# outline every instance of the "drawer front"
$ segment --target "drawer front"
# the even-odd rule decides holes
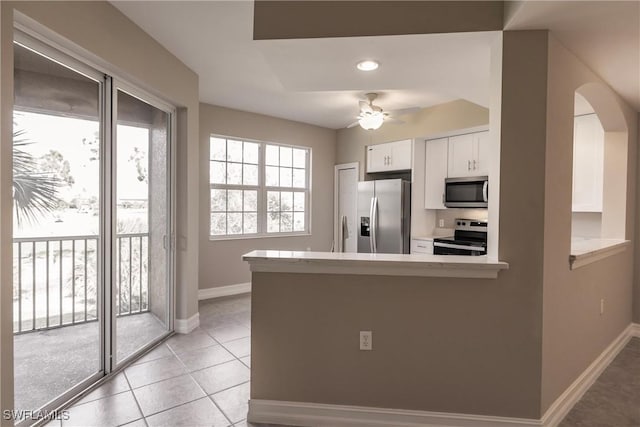
[[[433,254],[433,240],[411,239],[411,254]]]

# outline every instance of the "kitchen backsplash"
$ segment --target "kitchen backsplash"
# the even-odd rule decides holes
[[[488,213],[487,209],[474,209],[452,208],[441,210],[436,210],[436,228],[454,228],[455,224],[454,223],[456,218],[461,218],[481,220],[487,220]],[[443,227],[439,227],[441,220],[445,221]]]

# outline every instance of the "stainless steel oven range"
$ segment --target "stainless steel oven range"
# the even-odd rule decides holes
[[[487,251],[487,222],[478,220],[466,219],[456,219],[454,237],[434,238],[434,255],[462,255],[477,256],[486,255]]]

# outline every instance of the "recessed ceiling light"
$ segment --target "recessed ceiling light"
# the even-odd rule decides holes
[[[371,71],[375,70],[379,67],[379,63],[377,61],[371,60],[365,60],[363,61],[362,61],[357,64],[357,68],[362,71]]]

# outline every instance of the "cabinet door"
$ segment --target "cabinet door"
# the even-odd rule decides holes
[[[449,138],[448,149],[448,177],[457,177],[474,176],[478,173],[472,169],[474,150],[474,134],[466,134],[451,137]]]
[[[474,154],[472,162],[472,168],[474,171],[476,176],[484,176],[489,174],[489,169],[488,165],[489,157],[489,131],[474,133]]]
[[[408,170],[412,169],[412,140],[405,140],[389,143],[391,147],[391,155],[390,170]]]
[[[572,212],[601,212],[603,201],[604,137],[604,131],[596,115],[576,116],[574,122],[574,145],[573,168],[573,189]]]
[[[447,173],[448,138],[443,138],[439,139],[426,141],[425,172],[425,209],[445,209],[443,202],[444,196],[445,180]]]
[[[427,239],[411,239],[411,251],[410,249],[411,254],[433,254],[433,240]]]
[[[367,147],[367,172],[381,172],[389,170],[390,166],[389,166],[391,155],[391,150],[389,144],[379,144],[377,145],[372,145]]]

